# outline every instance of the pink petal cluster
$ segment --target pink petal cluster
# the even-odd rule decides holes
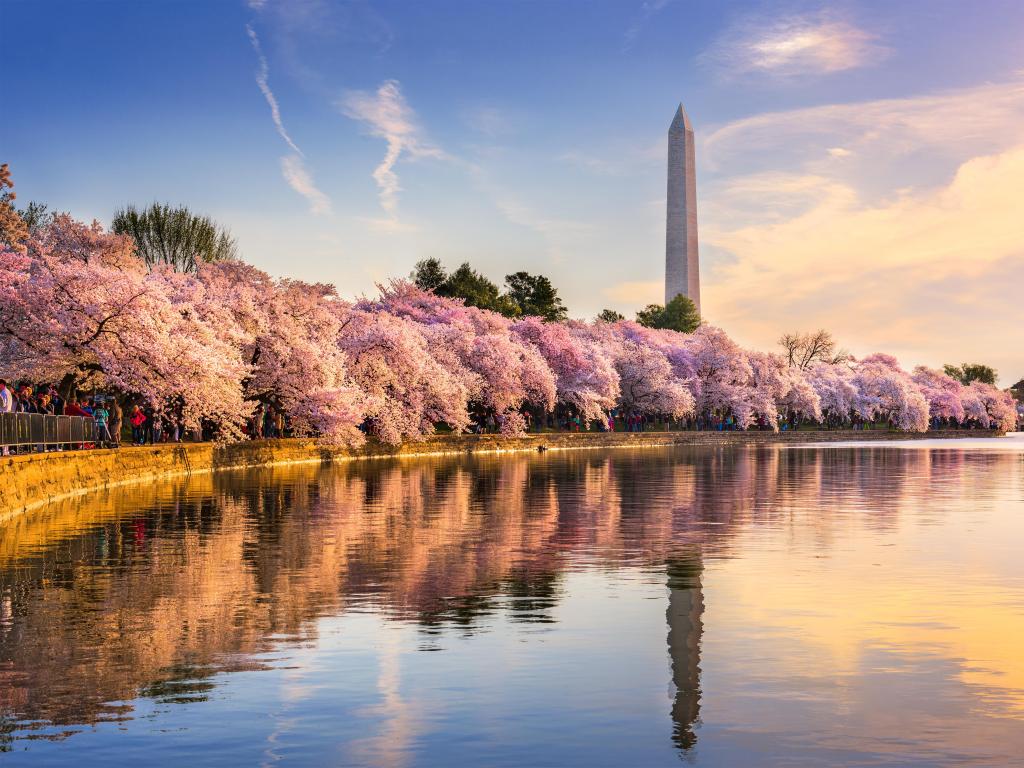
[[[630,321],[549,323],[531,316],[517,321],[426,292],[403,280],[379,286],[379,297],[346,302],[328,285],[276,279],[240,261],[205,265],[192,275],[161,267],[148,269],[134,254],[130,240],[61,215],[29,241],[26,254],[0,249],[0,376],[113,389],[179,416],[190,429],[214,423],[222,440],[238,439],[260,403],[271,403],[286,413],[291,431],[353,445],[369,434],[388,443],[422,439],[443,424],[456,433],[489,419],[506,434],[520,434],[533,419],[557,407],[588,422],[605,421],[613,408],[625,415],[707,419],[729,417],[740,430],[756,424],[773,429],[793,418],[837,427],[855,420],[885,421],[901,430],[924,431],[932,424],[966,423],[1010,429],[1017,420],[1011,395],[978,381],[966,387],[942,372],[920,367],[907,374],[890,355],[876,354],[860,360],[799,369],[779,355],[742,349],[721,329],[705,324],[692,334],[646,328]]]

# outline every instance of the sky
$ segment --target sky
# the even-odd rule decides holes
[[[826,3],[671,0],[348,2],[329,0],[98,0],[94,2],[0,0],[6,66],[0,161],[10,163],[20,204],[32,200],[107,224],[118,207],[157,200],[187,205],[231,228],[245,260],[279,277],[332,282],[344,298],[374,293],[379,282],[408,275],[418,260],[435,256],[452,268],[466,260],[495,281],[523,269],[551,277],[574,317],[587,318],[608,307],[627,314],[663,298],[667,129],[681,101],[695,127],[703,316],[747,346],[770,350],[783,332],[827,328],[855,355],[889,351],[907,366],[980,361],[995,366],[1005,386],[1024,376],[1024,4],[1016,0],[916,0]]]

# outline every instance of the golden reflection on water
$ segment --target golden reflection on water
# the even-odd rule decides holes
[[[714,727],[800,733],[795,716],[815,724],[827,745],[845,749],[865,731],[897,755],[928,743],[945,755],[993,756],[1024,750],[1024,588],[1018,545],[1024,540],[1024,453],[947,448],[905,451],[886,447],[765,448],[700,448],[376,461],[319,468],[299,466],[203,475],[64,501],[14,521],[0,536],[0,711],[9,722],[72,725],[130,718],[136,696],[168,702],[205,700],[213,673],[259,666],[252,658],[289,639],[316,648],[319,618],[364,611],[421,627],[425,649],[452,627],[471,634],[503,610],[524,624],[553,625],[571,572],[658,571],[667,589],[661,644],[668,652],[663,677],[672,684],[672,742],[682,751],[715,744]],[[402,698],[400,654],[382,637],[378,709],[396,712],[387,730],[356,743],[353,754],[368,763],[402,764],[423,704]],[[717,686],[702,685],[703,669],[714,668]],[[737,695],[754,687],[773,695]],[[801,709],[801,696],[822,710]]]

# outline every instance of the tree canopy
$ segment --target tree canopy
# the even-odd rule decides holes
[[[505,281],[507,291],[503,293],[495,283],[465,263],[449,274],[437,258],[428,258],[417,263],[411,277],[417,287],[444,297],[462,299],[466,305],[494,311],[508,317],[537,316],[549,321],[565,320],[567,311],[555,288],[547,277],[522,271],[507,275]]]
[[[20,209],[18,212],[28,228],[29,234],[36,235],[42,232],[47,226],[53,222],[57,212],[50,211],[47,204],[34,201],[30,201],[24,209]]]
[[[926,431],[934,420],[1007,430],[1018,422],[1012,395],[976,379],[967,386],[939,371],[919,368],[908,373],[893,356],[878,354],[840,365],[818,362],[804,372],[780,355],[743,349],[719,329],[703,324],[690,334],[644,327],[632,322],[548,322],[538,315],[513,319],[394,280],[375,298],[339,302],[330,286],[277,279],[240,261],[221,261],[190,273],[146,268],[127,235],[115,235],[60,214],[27,240],[24,253],[0,247],[0,371],[16,381],[57,382],[126,394],[195,430],[212,427],[221,440],[240,439],[263,403],[285,413],[292,433],[358,445],[369,435],[389,443],[428,437],[440,423],[457,432],[488,419],[505,435],[523,434],[528,418],[561,407],[562,412],[604,422],[612,408],[631,415],[708,419],[733,418],[737,428],[777,428],[793,417],[834,425],[873,420],[903,430]],[[510,289],[525,288],[528,301],[535,281],[510,281]],[[468,267],[462,273],[479,287],[487,283]]]
[[[614,310],[608,309],[604,309],[596,316],[596,320],[600,322],[613,323],[618,322],[625,319],[624,315]]]
[[[956,366],[948,364],[943,366],[944,372],[949,376],[961,382],[962,384],[967,385],[974,381],[979,381],[986,384],[995,385],[997,377],[997,372],[990,366],[978,363],[965,363],[960,366]]]
[[[194,272],[200,264],[233,260],[237,258],[237,244],[229,232],[209,217],[195,214],[184,206],[175,208],[165,203],[154,203],[141,211],[130,205],[116,212],[112,224],[112,231],[117,234],[128,235],[134,240],[139,257],[149,266],[166,263],[181,272]]]
[[[650,328],[674,330],[685,333],[692,333],[701,325],[701,318],[696,306],[692,300],[680,294],[675,297],[667,305],[651,304],[637,313],[636,319],[638,323]]]
[[[522,315],[541,317],[549,321],[557,321],[566,319],[567,311],[556,290],[547,277],[540,275],[531,275],[523,270],[506,276],[505,283],[508,289],[507,297],[517,305]]]

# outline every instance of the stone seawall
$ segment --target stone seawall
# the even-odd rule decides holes
[[[496,435],[440,435],[424,441],[391,446],[370,442],[358,449],[327,448],[309,439],[260,440],[221,446],[210,444],[172,444],[104,450],[54,452],[0,458],[0,525],[18,514],[59,499],[96,490],[161,478],[240,468],[299,463],[325,463],[365,458],[512,451],[558,450],[615,447],[645,447],[669,445],[724,445],[786,443],[818,443],[839,441],[929,439],[998,436],[998,431],[956,431],[913,434],[883,431],[812,431],[776,434],[769,432],[569,433],[538,434],[515,438]]]

